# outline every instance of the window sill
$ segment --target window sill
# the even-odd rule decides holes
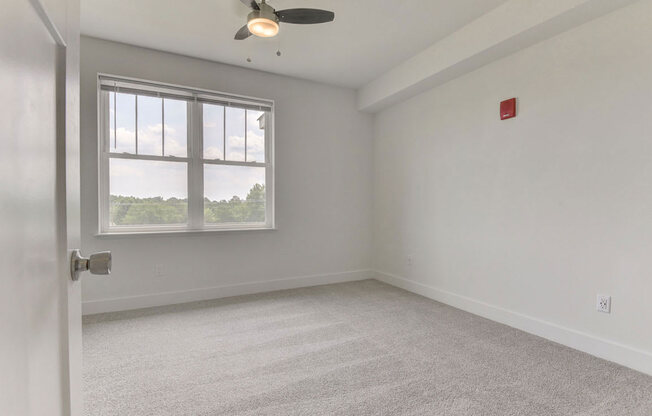
[[[198,235],[219,234],[223,233],[254,232],[276,231],[278,229],[274,227],[275,228],[227,228],[221,229],[217,228],[213,229],[187,230],[168,230],[130,231],[121,231],[97,233],[93,236],[100,239],[111,238],[138,237],[139,236],[145,237],[158,236],[191,236]]]

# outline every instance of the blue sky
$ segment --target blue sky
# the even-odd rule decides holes
[[[257,120],[263,112],[204,104],[204,158],[209,159],[223,159],[226,132],[226,160],[245,161],[245,127],[247,131],[247,160],[264,162],[264,131],[260,129]],[[138,154],[161,156],[164,136],[165,156],[185,157],[187,153],[187,114],[185,101],[138,96]],[[140,197],[151,197],[155,196],[187,198],[187,173],[185,163],[111,159],[110,168],[110,194]],[[252,186],[257,183],[265,184],[265,168],[206,165],[204,171],[205,193],[210,200],[230,199],[234,195],[244,198]],[[135,153],[135,128],[136,124],[135,95],[116,93],[116,120],[113,124],[113,98],[110,92],[110,116],[111,152]],[[162,121],[162,103],[164,107],[165,122]]]

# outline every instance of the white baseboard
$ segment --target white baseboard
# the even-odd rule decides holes
[[[261,281],[230,285],[171,292],[107,299],[86,301],[82,302],[82,315],[87,315],[136,309],[214,299],[289,289],[369,279],[374,277],[374,273],[370,270],[353,271],[287,278],[267,281]]]
[[[470,298],[390,274],[376,271],[375,275],[376,279],[386,283],[480,316],[570,347],[603,359],[611,361],[641,372],[652,375],[652,353],[559,325]]]

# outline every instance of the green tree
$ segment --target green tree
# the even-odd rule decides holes
[[[139,198],[131,196],[110,195],[110,217],[112,224],[117,225],[182,224],[187,222],[188,216],[188,199],[154,197],[150,198]],[[234,195],[230,200],[212,201],[208,198],[204,198],[204,207],[205,223],[225,223],[265,222],[265,185],[255,184],[249,191],[245,199]]]
[[[116,225],[138,225],[161,224],[179,224],[186,223],[188,218],[187,209],[187,199],[170,198],[166,200],[161,197],[145,198],[139,198],[128,196],[111,195],[110,202],[110,213],[112,223]]]
[[[233,196],[230,200],[212,201],[206,197],[204,200],[204,214],[206,223],[231,223],[254,222],[265,222],[265,186],[260,184],[255,184],[249,191],[247,196],[244,200],[237,196]]]
[[[246,203],[248,208],[247,215],[247,222],[265,222],[265,186],[260,184],[255,184],[251,189],[248,194],[246,198]]]

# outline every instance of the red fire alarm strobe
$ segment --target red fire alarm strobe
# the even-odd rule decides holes
[[[516,97],[508,100],[502,101],[500,104],[500,116],[501,120],[504,120],[516,117]]]

